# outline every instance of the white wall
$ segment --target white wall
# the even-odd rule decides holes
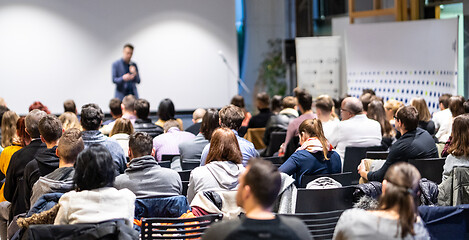
[[[143,0],[135,1],[113,0],[88,0],[72,1],[50,0],[0,1],[0,73],[0,96],[4,98],[11,109],[21,114],[26,113],[29,105],[36,100],[43,102],[54,114],[63,112],[62,102],[67,99],[74,99],[78,106],[91,102],[98,103],[105,111],[109,111],[107,106],[110,98],[114,97],[114,87],[111,77],[111,63],[122,56],[122,46],[128,42],[135,46],[133,59],[138,65],[142,82],[138,87],[140,97],[150,101],[152,110],[156,109],[160,100],[167,97],[173,100],[178,110],[191,109],[199,107],[220,107],[226,104],[237,91],[236,79],[230,75],[217,52],[222,50],[235,71],[237,71],[237,51],[234,1],[206,0]]]

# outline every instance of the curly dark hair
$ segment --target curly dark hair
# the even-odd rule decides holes
[[[104,114],[100,107],[97,104],[91,103],[82,106],[81,115],[81,124],[85,131],[86,130],[98,130],[104,117]]]

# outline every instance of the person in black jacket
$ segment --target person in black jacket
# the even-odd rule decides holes
[[[395,123],[397,129],[402,135],[391,147],[387,158],[383,166],[378,171],[366,171],[364,161],[358,167],[359,175],[369,181],[383,181],[386,171],[392,164],[403,161],[406,162],[410,159],[438,158],[438,152],[434,141],[431,135],[426,131],[417,127],[419,122],[418,113],[415,107],[411,106],[406,106],[400,108],[396,113],[395,117],[396,122]]]
[[[159,126],[152,123],[151,119],[148,118],[150,111],[150,104],[147,100],[143,99],[140,99],[135,101],[134,106],[134,110],[137,117],[137,118],[134,123],[133,127],[135,132],[145,132],[149,134],[153,138],[163,133],[163,128]]]
[[[206,112],[206,110],[202,108],[197,108],[193,113],[193,117],[192,119],[193,125],[192,125],[185,129],[185,131],[192,133],[195,135],[198,135],[200,131],[202,123],[202,119],[204,116]]]
[[[47,115],[44,111],[38,110],[37,109],[32,111],[25,117],[26,132],[31,136],[31,143],[25,147],[19,150],[12,155],[7,171],[4,186],[4,193],[5,199],[11,203],[11,207],[9,215],[10,222],[16,215],[26,212],[24,189],[24,182],[23,178],[25,165],[33,160],[37,152],[41,152],[47,149],[46,144],[41,142],[38,126],[40,119]]]
[[[47,150],[37,154],[34,159],[25,166],[23,180],[24,178],[24,188],[25,204],[27,210],[30,206],[30,200],[33,186],[39,178],[39,177],[44,176],[52,172],[59,167],[59,158],[56,154],[58,141],[62,134],[62,123],[56,116],[52,115],[48,115],[39,120],[39,127],[40,137],[42,141],[46,144]]]
[[[267,124],[267,122],[270,118],[272,114],[269,107],[270,103],[270,99],[268,94],[264,92],[260,93],[258,93],[256,99],[256,105],[259,111],[259,113],[251,118],[248,125],[248,128],[265,128]]]

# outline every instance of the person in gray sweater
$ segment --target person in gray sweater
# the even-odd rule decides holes
[[[181,179],[178,173],[172,169],[160,167],[154,157],[153,139],[148,133],[142,132],[134,132],[129,139],[129,157],[130,161],[127,168],[124,173],[116,177],[114,184],[115,189],[120,189],[127,188],[135,194],[137,198],[147,198],[167,196],[177,196],[182,194],[182,184]]]

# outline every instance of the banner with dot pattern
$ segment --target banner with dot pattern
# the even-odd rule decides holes
[[[413,97],[423,97],[427,102],[430,112],[438,111],[438,97],[445,93],[456,94],[457,86],[457,43],[457,21],[448,20],[432,20],[405,22],[353,25],[349,27],[347,34],[347,50],[346,54],[347,64],[347,78],[348,94],[358,98],[361,94],[363,89],[372,89],[385,101],[395,99],[404,102],[407,106]]]

